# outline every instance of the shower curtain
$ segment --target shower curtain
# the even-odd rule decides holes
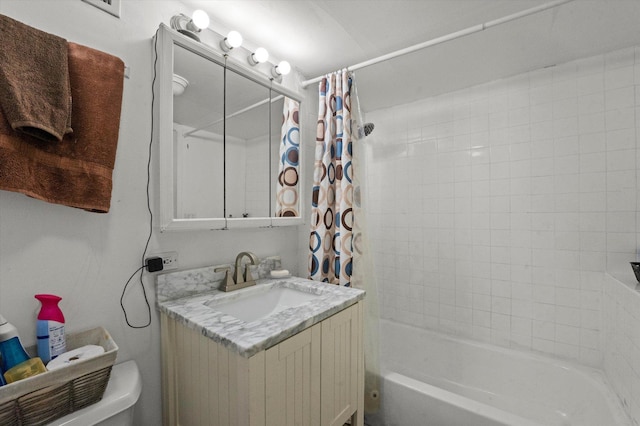
[[[317,126],[314,178],[312,193],[312,210],[310,240],[309,277],[314,280],[351,287],[352,260],[353,192],[351,160],[352,141],[351,128],[351,103],[350,92],[351,80],[346,69],[329,75],[320,82],[319,91],[319,110]]]
[[[378,311],[377,288],[367,233],[365,209],[366,199],[366,187],[363,173],[366,169],[366,155],[360,108],[353,74],[343,70],[329,75],[319,83],[319,109],[317,129],[310,243],[309,268],[311,279],[363,289],[367,292],[364,303],[365,401],[365,413],[377,412],[380,403],[378,345]]]
[[[281,140],[279,154],[279,170],[277,183],[276,200],[276,217],[297,217],[299,213],[297,208],[298,204],[299,160],[299,102],[295,100],[285,96],[283,104],[283,123],[281,129]]]

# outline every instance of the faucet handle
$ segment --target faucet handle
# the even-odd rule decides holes
[[[230,274],[231,268],[230,266],[222,266],[224,267],[219,267],[214,269],[214,272],[225,272],[225,276],[223,281],[219,288],[219,289],[223,291],[227,291],[227,289],[230,289],[234,284]]]

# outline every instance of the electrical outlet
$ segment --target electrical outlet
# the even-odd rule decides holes
[[[163,253],[158,253],[149,255],[148,257],[159,257],[162,259],[163,267],[163,271],[172,270],[178,269],[178,252],[165,252]]]

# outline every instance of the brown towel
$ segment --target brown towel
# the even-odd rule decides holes
[[[112,186],[112,175],[117,147],[123,88],[124,64],[119,58],[75,43],[68,43],[69,72],[73,99],[74,134],[66,135],[60,143],[45,143],[33,137],[14,132],[5,118],[0,118],[0,189],[18,192],[49,202],[105,213],[109,211]]]
[[[71,132],[71,95],[69,83],[67,43],[65,39],[39,30],[0,14],[0,90],[0,105],[12,128],[47,141],[55,140],[60,141],[66,133]]]

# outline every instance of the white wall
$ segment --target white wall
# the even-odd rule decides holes
[[[126,280],[139,265],[149,228],[149,217],[146,207],[146,166],[151,123],[152,38],[160,22],[168,23],[172,14],[189,11],[175,1],[122,1],[122,19],[117,19],[79,0],[0,0],[0,13],[68,39],[118,56],[130,67],[131,78],[125,81],[120,135],[115,168],[111,212],[101,215],[30,199],[22,194],[0,191],[0,313],[17,326],[25,344],[35,343],[35,318],[40,305],[33,297],[37,292],[60,294],[69,332],[101,325],[108,329],[119,346],[118,362],[135,359],[143,374],[143,389],[136,416],[136,425],[160,425],[160,348],[158,315],[153,307],[155,302],[153,278],[145,275],[145,285],[152,309],[152,326],[146,329],[134,330],[126,326],[119,304],[119,298]],[[297,272],[299,229],[292,228],[154,234],[148,252],[178,251],[181,269],[232,261],[239,251],[250,250],[261,256],[282,254],[283,266]],[[134,282],[124,298],[131,321],[139,325],[146,320],[146,310],[139,285]],[[154,166],[152,170],[152,206],[157,206],[157,184],[159,172]],[[155,167],[158,152],[155,145],[153,150]]]
[[[640,51],[633,48],[533,72],[414,103],[367,113],[367,120],[376,123],[375,133],[366,142],[369,158],[368,181],[377,273],[380,277],[383,317],[500,344],[539,351],[593,365],[602,365],[602,285],[605,271],[630,275],[628,261],[635,260],[638,235],[637,209],[638,179],[636,168],[638,162],[637,107],[640,103]]]

